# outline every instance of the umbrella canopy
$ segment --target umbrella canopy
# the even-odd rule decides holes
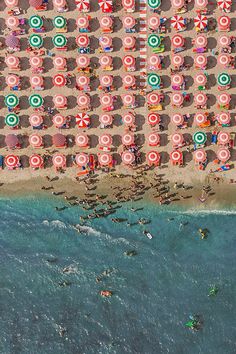
[[[122,5],[125,11],[130,10],[132,10],[135,6],[135,0],[122,0]]]
[[[160,144],[160,135],[156,133],[152,133],[150,134],[149,134],[148,138],[148,142],[150,146],[156,146]]]
[[[66,65],[66,58],[59,56],[55,56],[53,59],[53,64],[54,66],[57,70],[62,68],[64,69]]]
[[[112,57],[108,55],[102,55],[99,59],[99,63],[103,68],[106,67],[111,66],[112,64]]]
[[[198,162],[204,163],[205,162],[207,157],[206,153],[204,149],[199,149],[195,151],[194,154],[194,159],[197,163]]]
[[[171,97],[171,99],[172,105],[179,106],[181,106],[183,104],[184,98],[182,94],[180,93],[173,93]]]
[[[194,23],[196,28],[200,30],[204,30],[207,27],[208,21],[207,17],[203,15],[200,14],[194,18]]]
[[[12,74],[10,74],[6,76],[5,80],[7,85],[12,88],[13,87],[18,86],[20,82],[20,77],[16,75]]]
[[[150,105],[158,105],[160,102],[160,96],[159,94],[155,92],[150,92],[152,93],[148,93],[146,97],[147,99],[147,103]]]
[[[32,134],[31,136],[30,134],[29,141],[30,145],[32,145],[34,147],[41,147],[43,145],[43,141],[42,136],[41,136],[37,134]]]
[[[229,124],[231,120],[230,113],[228,112],[223,112],[219,113],[216,117],[216,118],[219,124],[224,125]]]
[[[217,153],[217,157],[221,162],[225,162],[229,160],[231,155],[229,150],[226,148],[222,148],[218,150]]]
[[[173,8],[174,7],[176,9],[180,9],[185,5],[185,1],[183,0],[171,0],[171,4]]]
[[[18,116],[16,114],[12,113],[8,114],[5,118],[5,124],[10,127],[13,128],[19,125],[19,121],[20,121]]]
[[[78,36],[77,36],[76,40],[76,44],[81,48],[86,48],[89,44],[89,38],[87,34],[82,34]]]
[[[176,125],[178,126],[183,124],[184,122],[184,118],[182,114],[178,113],[174,114],[171,116],[171,122]]]
[[[43,85],[43,77],[39,75],[34,75],[30,77],[30,81],[31,85],[33,88],[38,87],[42,87]]]
[[[148,21],[148,25],[150,29],[157,30],[159,28],[160,24],[160,18],[159,16],[151,15],[153,16],[149,17]],[[173,25],[171,21],[172,27]]]
[[[197,36],[195,40],[195,46],[198,48],[203,48],[207,46],[207,41],[208,43],[207,37],[203,34],[201,34]]]
[[[122,162],[127,165],[131,165],[135,160],[135,156],[132,152],[126,151],[124,153],[123,151],[121,158],[122,158]]]
[[[178,145],[182,144],[184,139],[183,140],[183,135],[179,133],[174,133],[171,137],[172,144],[174,145]]]
[[[207,119],[207,117],[205,113],[196,113],[194,119],[195,124],[199,125],[199,126],[205,123],[206,123]]]
[[[231,81],[231,78],[229,74],[227,73],[222,73],[218,75],[217,80],[218,85],[222,86],[226,86],[230,85]]]
[[[44,0],[29,0],[30,7],[31,6],[35,8],[40,7],[42,5],[43,1]]]
[[[122,80],[124,85],[127,87],[131,87],[135,85],[136,81],[135,77],[132,75],[128,74],[124,76]]]
[[[57,147],[64,147],[66,144],[66,138],[63,134],[57,133],[54,136],[53,134],[52,141],[53,139],[53,144]]]
[[[108,126],[112,124],[113,120],[113,116],[109,114],[104,114],[100,116],[99,115],[99,119],[100,123],[106,126]]]
[[[135,115],[134,117],[133,113],[129,112],[127,114],[126,112],[123,116],[122,114],[122,120],[124,124],[129,125],[133,125],[135,121]]]
[[[123,57],[123,65],[127,67],[131,67],[135,66],[135,58],[131,55],[125,55],[127,56]]]
[[[177,34],[173,36],[171,42],[173,47],[177,48],[179,47],[183,47],[185,42],[184,37],[181,35]]]
[[[61,29],[65,28],[67,24],[67,20],[62,16],[56,16],[53,20],[53,24],[55,28]]]
[[[183,17],[179,15],[176,15],[171,18],[171,25],[175,30],[180,31],[184,29],[185,25],[185,21]]]
[[[20,41],[18,37],[12,35],[8,35],[7,37],[6,35],[5,43],[7,47],[14,48],[18,47],[20,43]]]
[[[43,20],[40,16],[36,15],[32,16],[31,16],[29,20],[29,26],[34,29],[40,29],[43,25]]]
[[[147,160],[150,164],[159,164],[160,160],[160,154],[156,151],[149,151],[146,156]]]
[[[90,77],[89,77],[85,75],[81,75],[77,77],[76,78],[76,82],[79,87],[83,89],[87,88],[90,83]]]
[[[113,20],[111,16],[103,16],[100,20],[99,22],[101,27],[101,28],[105,29],[109,29],[111,28],[113,24]]]
[[[29,157],[29,163],[31,168],[39,168],[43,167],[44,162],[43,157],[37,154],[34,154]]]
[[[60,34],[58,34],[54,36],[52,40],[54,45],[56,48],[60,48],[65,47],[67,43],[67,39],[64,35]]]
[[[79,29],[87,29],[89,25],[89,21],[88,17],[87,17],[82,16],[78,17],[76,22]]]
[[[219,29],[223,30],[227,30],[230,26],[231,21],[229,17],[225,15],[221,16],[217,19],[217,20],[219,28]]]
[[[62,8],[66,6],[66,0],[53,0],[53,5],[58,8]]]
[[[217,139],[219,144],[224,145],[229,144],[230,140],[230,134],[226,132],[222,131],[221,130],[218,134]]]
[[[88,107],[90,104],[90,96],[88,94],[82,93],[78,95],[77,99],[77,103],[79,106],[80,107]]]
[[[122,19],[122,21],[124,28],[128,29],[132,29],[135,26],[136,22],[135,18],[129,15],[130,16],[124,16]]]
[[[231,95],[227,93],[223,93],[217,96],[217,100],[220,106],[221,105],[228,105],[230,103],[231,99]]]
[[[184,60],[183,56],[179,54],[176,54],[171,57],[172,63],[172,65],[178,68],[182,65],[184,64]]]
[[[205,144],[207,140],[207,135],[205,133],[201,132],[196,132],[195,134],[194,132],[193,139],[194,143],[200,145]]]
[[[31,126],[36,127],[40,126],[43,122],[43,117],[40,115],[35,113],[33,114],[29,117],[29,121]]]
[[[5,140],[5,144],[6,144],[8,148],[15,148],[19,143],[18,137],[16,135],[12,134],[8,134],[7,136],[6,134]]]
[[[230,55],[227,53],[223,53],[219,55],[218,54],[217,61],[218,64],[223,66],[224,67],[228,66],[231,60]]]
[[[203,73],[200,73],[194,76],[194,81],[197,86],[204,86],[206,84],[207,80],[207,76]]]
[[[29,58],[29,61],[32,68],[38,68],[42,67],[43,63],[43,58],[38,56],[33,56]]]
[[[149,7],[152,9],[156,9],[160,7],[161,3],[161,0],[148,0],[148,2],[147,2]]]
[[[122,96],[122,100],[124,105],[125,106],[129,107],[134,105],[135,103],[135,96],[132,94],[126,94]]]
[[[77,8],[80,12],[88,12],[90,8],[90,0],[76,0],[76,4]]]
[[[43,39],[40,35],[36,34],[32,34],[31,36],[30,34],[29,42],[30,46],[34,48],[41,48],[43,45]]]
[[[181,151],[177,150],[173,151],[170,154],[170,158],[173,163],[180,163],[182,161],[183,155]]]
[[[155,125],[160,123],[160,115],[157,113],[149,113],[148,116],[148,123],[151,125]]]
[[[52,158],[52,160],[54,167],[59,168],[67,167],[66,166],[66,156],[62,154],[54,154]]]
[[[19,19],[17,17],[13,16],[9,16],[8,18],[7,16],[5,23],[6,21],[6,26],[11,29],[17,28],[19,25]]]
[[[13,55],[8,55],[5,59],[5,61],[6,65],[10,68],[14,68],[19,66],[20,61],[18,57],[16,57]]]
[[[110,146],[112,143],[112,138],[110,134],[104,134],[100,136],[99,139],[99,144],[105,146]]]
[[[17,6],[19,1],[20,0],[4,0],[5,3],[7,7],[13,7],[13,8]]]
[[[123,45],[125,48],[130,49],[134,48],[135,44],[135,42],[136,42],[134,37],[130,36],[125,36],[122,40]]]
[[[227,10],[225,11],[230,11],[232,4],[232,0],[217,0],[217,4],[220,9],[224,11]]]
[[[198,105],[205,106],[207,102],[207,95],[204,93],[201,92],[197,93],[194,97],[194,102]]]
[[[18,167],[19,165],[20,160],[18,156],[13,155],[9,154],[11,155],[7,155],[4,160],[6,167],[10,168],[10,169]]]
[[[19,105],[19,99],[16,95],[12,94],[10,94],[6,96],[4,100],[6,106],[10,108],[14,108]]]
[[[208,0],[195,0],[195,6],[199,9],[204,9],[206,8],[208,4]]]
[[[86,113],[80,113],[76,115],[76,123],[79,129],[80,128],[85,128],[89,126],[90,124],[90,118],[88,114]]]
[[[207,57],[201,54],[199,54],[195,56],[194,61],[195,65],[199,68],[205,68],[207,64]]]
[[[57,96],[56,94],[53,98],[53,102],[55,106],[55,107],[60,108],[64,108],[67,104],[67,100],[66,96],[59,94]]]
[[[90,58],[86,55],[80,55],[76,58],[76,62],[78,66],[78,67],[84,69],[82,68],[87,68],[89,66],[90,62]]]
[[[109,94],[104,94],[100,97],[100,101],[101,105],[106,106],[108,106],[112,104],[113,102],[113,97]]]
[[[148,57],[148,62],[149,66],[155,68],[155,69],[159,69],[160,68],[161,60],[160,56],[156,54],[152,54],[152,55]]]
[[[218,39],[218,45],[221,47],[225,47],[229,46],[231,42],[231,38],[229,36],[225,35],[221,35]]]
[[[150,73],[152,74],[148,74],[148,76],[147,81],[150,86],[154,88],[155,87],[160,86],[161,82],[161,77],[158,75],[154,73]]]
[[[99,154],[98,157],[98,161],[100,165],[107,166],[111,165],[112,161],[112,155],[110,155],[106,153],[102,154]]]
[[[113,76],[109,75],[104,75],[100,77],[100,82],[101,86],[106,87],[110,87],[112,85],[113,81]]]
[[[173,76],[172,74],[171,80],[172,86],[180,86],[184,83],[184,79],[183,75],[179,74],[174,74]]]
[[[81,154],[76,154],[75,160],[77,165],[81,167],[86,166],[89,162],[89,157],[88,155],[84,153],[79,153]]]
[[[63,127],[63,126],[66,122],[66,117],[64,117],[64,116],[60,114],[55,114],[57,115],[53,116],[53,120],[52,118],[53,123],[56,128],[60,128]]]
[[[130,133],[127,133],[123,135],[122,138],[122,144],[128,146],[134,144],[134,135]]]
[[[107,13],[113,12],[112,11],[112,7],[113,3],[112,0],[98,0],[98,3],[102,11],[102,12]]]
[[[54,76],[53,79],[53,85],[57,87],[62,87],[66,85],[66,80],[65,76],[61,74],[58,74]]]
[[[161,39],[160,36],[159,36],[155,34],[150,34],[148,37],[148,45],[153,48],[155,48],[159,47],[161,43]]]
[[[80,147],[87,147],[89,142],[89,139],[87,135],[85,134],[80,134],[76,136],[75,140],[76,144]]]
[[[30,106],[34,108],[38,108],[42,106],[44,101],[43,100],[42,96],[38,94],[34,94],[29,97],[29,102]]]

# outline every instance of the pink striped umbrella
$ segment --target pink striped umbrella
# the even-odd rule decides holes
[[[223,145],[229,144],[230,140],[230,134],[226,132],[222,131],[221,130],[218,134],[217,138],[218,142],[218,144]]]
[[[37,148],[42,146],[43,144],[43,140],[42,136],[41,136],[37,134],[33,134],[29,136],[29,141],[30,145],[33,145],[31,146]]]
[[[66,79],[64,75],[60,74],[56,74],[53,78],[53,85],[57,87],[62,87],[66,85]]]
[[[113,76],[111,75],[104,75],[100,77],[100,84],[104,87],[110,87],[112,85],[113,81]]]
[[[157,113],[149,113],[148,116],[148,122],[149,124],[154,126],[155,125],[160,123],[160,115]]]
[[[79,87],[83,88],[87,87],[90,83],[90,77],[89,77],[85,75],[81,75],[76,77],[76,82]]]
[[[77,66],[80,68],[87,68],[89,66],[90,62],[90,58],[86,55],[79,55],[76,59]]]
[[[184,83],[184,79],[183,75],[179,74],[174,74],[173,76],[172,74],[171,80],[172,86],[180,86]]]
[[[135,0],[122,0],[122,6],[126,12],[127,11],[134,10],[135,6]]]
[[[103,94],[102,96],[101,94],[100,101],[101,105],[105,106],[109,106],[113,104],[113,99],[112,95],[108,94]]]
[[[59,114],[55,114],[57,115],[53,116],[53,120],[52,118],[53,123],[56,128],[60,128],[66,123],[66,119],[63,115]]]
[[[76,154],[75,160],[77,165],[81,167],[86,166],[89,162],[89,156],[87,154],[83,153],[78,153],[80,154]]]
[[[157,30],[159,28],[160,24],[160,20],[159,16],[151,15],[153,16],[149,17],[148,21],[148,25],[150,29]]]
[[[112,65],[112,57],[108,55],[103,55],[99,58],[99,62],[101,66],[103,69]]]
[[[131,67],[135,66],[135,58],[131,55],[127,55],[123,57],[123,65],[126,67]]]
[[[207,80],[207,76],[205,74],[201,73],[198,74],[194,76],[194,81],[197,86],[204,86],[206,84]]]
[[[100,19],[99,24],[100,22],[100,27],[104,29],[109,29],[111,28],[113,24],[113,20],[111,16],[104,16]]]
[[[218,45],[221,47],[226,47],[230,45],[231,41],[230,37],[227,35],[221,35],[218,39]]]
[[[135,121],[135,117],[131,112],[127,112],[129,113],[124,113],[126,114],[122,115],[122,120],[124,124],[129,125],[133,125]]]
[[[207,95],[204,93],[201,92],[197,93],[194,97],[194,102],[198,105],[205,106],[207,102]]]
[[[7,85],[10,87],[18,86],[20,83],[20,77],[16,75],[12,74],[8,74],[10,75],[7,75],[5,80]]]
[[[136,81],[134,76],[129,74],[128,74],[124,76],[122,80],[125,87],[133,87],[131,86],[135,85]]]
[[[132,94],[126,94],[122,96],[123,105],[127,107],[129,107],[134,106],[135,102],[135,96]]]
[[[179,133],[174,133],[171,137],[172,144],[174,145],[178,145],[182,144],[184,139],[183,140],[183,135]]]
[[[135,156],[132,152],[126,151],[124,153],[123,151],[121,158],[122,156],[122,162],[127,165],[131,165],[135,160]]]
[[[88,17],[83,17],[85,16],[81,17],[82,16],[78,17],[76,22],[78,27],[78,28],[83,29],[87,29],[89,25],[89,22]]]
[[[182,114],[178,113],[174,114],[173,114],[171,118],[171,122],[176,125],[178,126],[183,124],[184,122],[184,118]]]
[[[55,56],[53,59],[53,64],[56,70],[64,69],[66,66],[66,58],[59,56]]]
[[[159,164],[160,160],[160,154],[156,151],[149,151],[146,156],[147,160],[150,164]]]
[[[105,35],[103,35],[103,36],[99,38],[99,44],[104,48],[113,46],[112,45],[112,37]]]
[[[216,117],[217,120],[219,124],[224,125],[229,124],[231,120],[230,113],[228,112],[220,112]]]
[[[195,6],[199,9],[204,9],[206,8],[208,4],[208,0],[195,0]]]
[[[184,98],[182,94],[180,93],[173,93],[171,97],[172,106],[173,105],[179,107],[183,104]]]
[[[18,67],[20,62],[19,58],[14,56],[15,55],[9,55],[5,58],[5,62],[8,67],[12,69],[12,68],[16,68]]]
[[[179,54],[176,54],[171,57],[172,62],[172,66],[173,65],[177,68],[179,68],[182,64],[183,66],[184,60],[183,56]]]
[[[195,40],[195,46],[198,48],[203,48],[207,46],[207,38],[204,34],[200,34],[199,36],[198,34]]]
[[[130,134],[131,133],[127,133],[123,135],[122,138],[122,144],[128,146],[134,144],[134,135]]]
[[[136,23],[135,18],[129,15],[128,16],[124,16],[122,19],[123,27],[127,29],[132,29],[135,25]]]
[[[171,0],[171,4],[173,8],[174,7],[176,9],[180,9],[185,5],[185,1],[183,0]]]
[[[17,28],[19,25],[19,19],[17,17],[13,16],[10,16],[6,18],[5,23],[6,21],[6,26],[11,29]]]
[[[102,153],[104,154],[99,154],[98,157],[99,164],[105,166],[109,166],[112,162],[112,155],[106,154],[108,153]]]
[[[42,67],[43,63],[43,58],[38,56],[33,56],[31,57],[30,57],[29,61],[32,68],[37,68]]]
[[[12,7],[13,8],[18,6],[18,4],[19,0],[4,0],[5,3],[7,7]]]
[[[171,42],[173,46],[173,47],[177,48],[179,47],[183,47],[185,42],[185,40],[183,36],[178,34],[177,34],[173,36]]]
[[[90,96],[88,94],[82,93],[78,95],[77,99],[77,103],[80,108],[85,108],[89,107],[90,103]]]
[[[154,68],[157,69],[161,69],[160,64],[161,66],[161,60],[160,56],[156,54],[152,54],[152,55],[148,57],[148,62],[149,66]]]
[[[44,162],[44,161],[42,156],[37,154],[34,154],[29,157],[29,161],[30,167],[34,169],[37,168],[43,168]]]
[[[80,47],[84,48],[88,47],[90,41],[88,35],[86,34],[82,34],[78,36],[77,36],[76,40],[76,44]]]
[[[230,151],[226,148],[222,148],[218,150],[217,153],[217,157],[221,162],[225,162],[229,160],[231,156]]]
[[[231,99],[231,95],[227,93],[223,93],[217,96],[217,100],[219,105],[228,105],[230,103]]]
[[[160,102],[160,95],[154,92],[150,92],[152,93],[147,94],[146,99],[147,97],[147,103],[150,105],[158,105]]]
[[[38,87],[42,87],[43,85],[43,77],[38,75],[34,75],[30,77],[30,81],[32,88]]]
[[[217,62],[218,64],[224,66],[222,67],[227,67],[229,64],[231,60],[230,55],[226,53],[223,53],[219,55],[217,59]]]
[[[195,162],[199,162],[198,163],[200,162],[203,163],[205,162],[207,157],[206,152],[204,149],[199,149],[195,151],[194,154],[194,158]]]
[[[135,46],[135,38],[131,36],[125,36],[122,40],[123,45],[125,49],[133,49]]]
[[[100,123],[101,123],[106,126],[108,126],[112,124],[113,120],[113,116],[109,114],[104,114],[100,116],[99,119]]]
[[[58,8],[62,8],[66,6],[66,0],[53,0],[53,5]]]
[[[219,29],[220,30],[227,30],[231,27],[230,26],[231,21],[229,17],[225,15],[220,16],[217,20]]]
[[[64,108],[67,104],[67,99],[64,95],[58,94],[59,95],[54,95],[53,100],[53,102],[56,108]]]
[[[206,114],[202,113],[198,112],[200,113],[196,113],[194,119],[195,125],[196,123],[199,127],[200,126],[205,123],[206,123],[207,119],[207,118]]]
[[[201,54],[199,54],[195,56],[194,61],[196,67],[199,68],[205,68],[207,64],[207,57]]]
[[[4,161],[6,166],[10,169],[18,167],[19,165],[20,160],[19,157],[11,154],[6,156],[5,157]]]
[[[180,163],[182,160],[183,155],[181,151],[177,150],[175,150],[170,153],[170,158],[172,162],[176,163]]]
[[[104,146],[108,146],[112,145],[112,138],[110,134],[104,134],[100,136],[99,139],[99,144]]]
[[[52,160],[54,167],[59,168],[67,167],[66,166],[66,156],[62,154],[57,153],[59,154],[54,154],[52,158]]]
[[[149,146],[156,146],[160,144],[160,135],[156,133],[152,133],[148,135],[148,140]]]
[[[43,117],[39,114],[35,113],[31,115],[30,114],[29,120],[30,124],[32,127],[36,127],[40,126],[43,122]]]
[[[80,147],[87,147],[89,143],[89,139],[87,135],[85,134],[80,134],[78,135],[77,135],[75,139],[76,145],[78,145]]]

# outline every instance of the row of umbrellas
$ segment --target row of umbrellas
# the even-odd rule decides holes
[[[223,11],[230,11],[232,4],[233,0],[216,0],[216,3],[219,9]],[[202,10],[206,10],[208,4],[212,4],[213,3],[208,0],[194,0],[194,5],[196,9]],[[171,4],[173,9],[177,10],[181,10],[181,9],[186,7],[186,1],[184,0],[171,0]],[[147,3],[150,8],[150,9],[155,10],[161,7],[161,0],[148,0]]]

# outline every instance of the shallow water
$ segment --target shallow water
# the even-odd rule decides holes
[[[158,353],[195,354],[232,354],[236,352],[236,324],[235,320],[236,292],[235,236],[236,222],[235,212],[187,212],[141,205],[145,210],[134,213],[128,205],[118,210],[117,217],[127,217],[132,223],[141,217],[152,218],[152,223],[145,226],[126,227],[126,223],[114,224],[108,218],[88,223],[82,234],[77,233],[71,226],[79,222],[79,216],[84,213],[77,207],[58,212],[54,208],[64,202],[33,197],[25,198],[0,200],[1,223],[0,236],[0,258],[1,262],[0,283],[0,304],[1,310],[0,335],[0,354],[110,354],[137,353],[154,354]],[[185,328],[184,324],[190,314],[201,314],[204,324],[200,331],[193,332]],[[216,297],[211,298],[207,296],[210,284],[217,284],[219,291]],[[209,229],[210,233],[206,240],[201,240],[197,231],[199,227]],[[110,299],[100,298],[99,291],[103,289],[113,290],[114,294]],[[106,269],[110,269],[111,273],[98,284],[94,279]],[[134,257],[127,257],[122,254],[127,250],[136,250],[138,254]],[[145,228],[153,234],[153,239],[149,240],[142,232]],[[69,274],[63,274],[62,269],[70,264],[73,271]],[[61,327],[67,330],[61,338],[58,332]],[[68,287],[58,286],[65,281],[72,282]]]

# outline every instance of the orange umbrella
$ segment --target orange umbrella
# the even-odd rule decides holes
[[[231,95],[227,93],[223,93],[217,96],[217,98],[218,104],[222,106],[226,106],[230,103],[231,99]]]
[[[207,46],[207,41],[208,41],[206,36],[203,34],[199,35],[198,35],[195,40],[195,46],[198,48],[203,48]]]
[[[161,69],[161,60],[160,56],[156,54],[152,54],[152,55],[148,57],[148,62],[150,71],[151,70],[157,70]]]

